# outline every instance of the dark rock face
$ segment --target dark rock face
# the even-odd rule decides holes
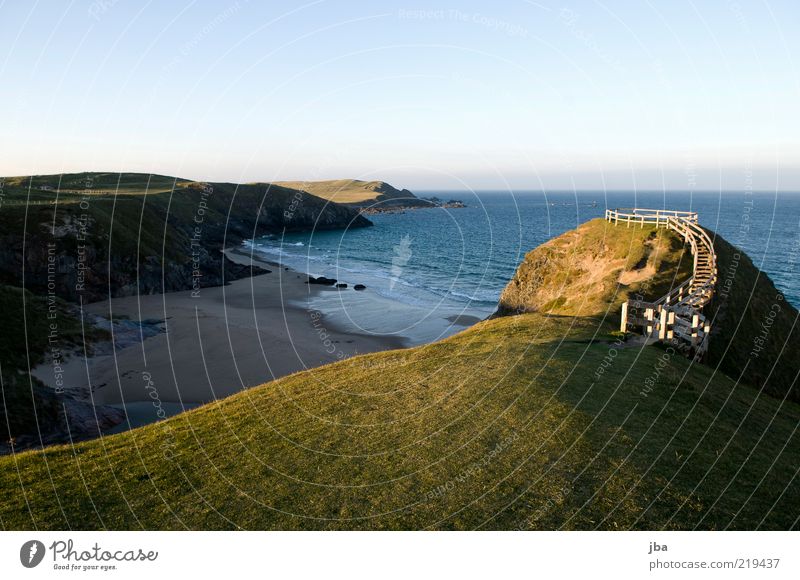
[[[50,414],[40,414],[40,429],[35,432],[31,430],[0,440],[0,455],[38,448],[48,445],[82,441],[95,438],[124,421],[127,417],[123,411],[114,407],[99,405],[95,406],[88,402],[65,395],[58,396],[45,389],[37,389],[37,405],[51,405],[56,409]]]
[[[123,422],[126,418],[125,412],[117,408],[108,406],[95,406],[85,401],[69,398],[62,398],[61,402],[66,413],[65,421],[69,423],[70,430],[83,438],[95,438],[99,432],[103,432]]]
[[[354,290],[361,291],[366,289],[366,286],[362,284],[357,284],[355,285],[354,286]]]

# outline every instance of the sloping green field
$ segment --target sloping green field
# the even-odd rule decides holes
[[[657,529],[796,528],[800,487],[796,476],[800,455],[796,430],[800,416],[798,405],[775,400],[658,347],[622,348],[598,328],[597,320],[527,314],[489,320],[445,341],[409,350],[372,354],[287,377],[164,422],[100,440],[0,458],[0,521],[5,528],[214,529],[390,529],[407,528]]]

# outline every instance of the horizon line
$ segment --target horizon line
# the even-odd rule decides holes
[[[500,192],[569,193],[600,193],[604,192],[623,193],[686,193],[690,194],[725,193],[772,194],[780,193],[793,194],[800,194],[800,189],[756,189],[743,187],[739,189],[696,189],[643,187],[639,188],[565,188],[489,187],[456,189],[450,188],[439,188],[427,186],[413,188],[403,187],[396,188],[428,192]],[[214,180],[201,180],[162,173],[138,171],[123,171],[89,170],[87,171],[70,171],[64,172],[9,175],[0,175],[0,180],[27,178],[64,176],[96,173],[101,174],[123,174],[166,177],[178,180],[200,183],[230,183],[235,185],[278,184],[282,182],[305,182],[310,183],[332,181],[379,181],[393,186],[390,182],[383,179],[363,179],[348,177],[321,179],[278,179],[271,181],[254,180],[244,181]]]

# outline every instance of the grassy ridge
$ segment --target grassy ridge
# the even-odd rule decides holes
[[[364,205],[379,202],[387,202],[396,201],[400,203],[410,203],[418,200],[409,190],[399,190],[382,181],[367,181],[351,179],[341,179],[339,180],[305,181],[286,181],[276,182],[275,185],[301,190],[321,198],[338,203],[347,204],[357,204]]]
[[[797,405],[762,396],[709,369],[654,347],[617,349],[595,319],[524,315],[489,320],[445,341],[414,349],[368,355],[287,377],[164,422],[100,440],[0,458],[0,520],[6,528],[298,529],[497,528],[569,529],[690,528],[789,528],[795,524],[800,491],[795,475],[800,456],[796,432],[800,411]],[[46,475],[45,460],[55,484]]]
[[[2,178],[8,187],[19,190],[24,194],[42,191],[58,191],[68,197],[75,194],[101,195],[106,194],[154,194],[172,190],[190,184],[191,180],[168,176],[138,173],[121,173],[83,172],[68,174],[24,176]]]

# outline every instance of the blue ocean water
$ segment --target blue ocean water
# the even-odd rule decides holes
[[[311,275],[326,275],[351,284],[365,283],[371,292],[388,300],[419,308],[421,312],[441,320],[461,313],[482,317],[492,312],[500,294],[524,256],[532,248],[592,218],[603,217],[605,208],[640,207],[698,211],[701,224],[720,233],[730,242],[747,252],[758,267],[765,271],[793,304],[800,306],[800,194],[736,192],[714,193],[662,192],[519,192],[497,191],[462,192],[418,191],[417,195],[461,199],[469,207],[453,209],[427,209],[369,216],[376,227],[339,231],[322,231],[256,239],[254,249]]]

